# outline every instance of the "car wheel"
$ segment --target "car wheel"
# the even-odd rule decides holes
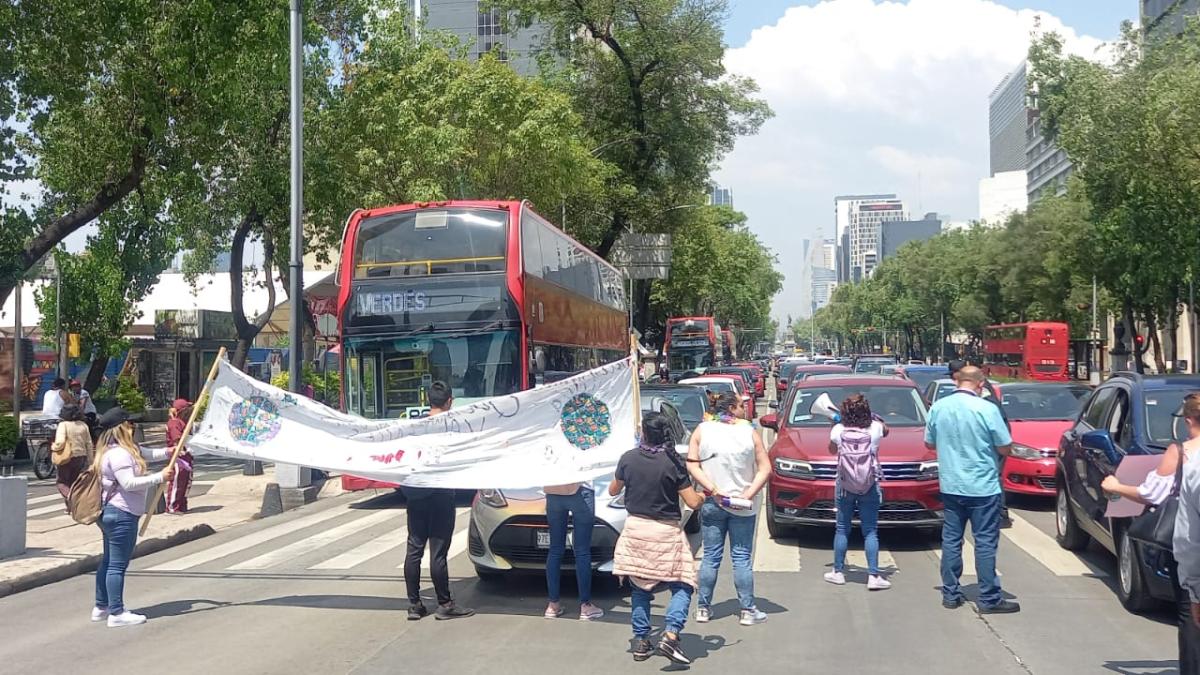
[[[1066,550],[1077,551],[1084,549],[1088,545],[1089,536],[1079,525],[1071,508],[1068,492],[1061,474],[1057,481],[1055,521],[1056,521],[1056,539],[1059,545]]]
[[[794,537],[796,533],[793,527],[779,523],[776,519],[774,506],[768,499],[767,506],[766,520],[768,533],[771,539],[776,539]]]
[[[1128,537],[1127,528],[1122,528],[1117,539],[1118,596],[1123,606],[1131,612],[1142,612],[1156,607],[1158,603],[1148,594],[1142,574],[1141,564],[1133,540]]]
[[[482,583],[500,583],[504,578],[503,572],[478,565],[473,566],[477,577]]]

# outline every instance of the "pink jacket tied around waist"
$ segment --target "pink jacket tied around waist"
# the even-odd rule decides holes
[[[615,547],[613,575],[629,577],[636,584],[646,590],[650,590],[660,582],[683,582],[695,587],[697,575],[695,561],[683,529],[677,522],[655,520],[630,514]]]

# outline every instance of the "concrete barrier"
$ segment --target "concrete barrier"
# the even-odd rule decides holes
[[[0,558],[18,556],[26,551],[26,528],[28,489],[26,477],[0,477]]]

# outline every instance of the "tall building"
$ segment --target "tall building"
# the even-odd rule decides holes
[[[1028,126],[1028,118],[1026,65],[1023,61],[1018,68],[1006,75],[989,96],[989,136],[990,172],[992,176],[1002,172],[1021,171],[1026,170],[1026,130]]]
[[[849,195],[835,197],[836,231],[842,249],[839,253],[835,279],[840,283],[856,281],[869,277],[880,259],[879,247],[881,226],[885,223],[907,219],[904,203],[893,194]]]
[[[881,261],[895,255],[899,248],[910,241],[924,241],[942,233],[942,220],[937,213],[927,213],[922,220],[903,220],[884,222],[880,230],[879,260]]]
[[[1024,212],[1028,206],[1027,173],[1023,170],[996,173],[991,177],[982,179],[979,184],[979,221],[986,225],[1002,225],[1013,212]]]
[[[1039,111],[1033,110],[1026,133],[1027,144],[1026,155],[1028,165],[1026,190],[1028,204],[1031,205],[1044,197],[1064,194],[1073,166],[1065,151],[1044,134]]]
[[[836,269],[836,242],[832,239],[825,239],[822,245],[822,264],[819,266],[824,269],[831,270]]]
[[[1184,29],[1188,17],[1200,15],[1200,0],[1140,0],[1140,12],[1142,25],[1147,37],[1153,39],[1178,35]]]
[[[718,206],[723,205],[733,207],[732,189],[721,187],[714,184],[710,186],[708,198],[708,204]]]
[[[833,265],[835,258],[835,249],[832,240],[815,240],[806,250],[808,255],[805,260],[805,265],[808,270],[806,282],[808,287],[807,298],[811,314],[828,304],[836,279]]]
[[[515,19],[510,19],[506,32],[504,12],[497,8],[487,6],[486,0],[416,0],[418,11],[424,16],[426,28],[454,34],[462,43],[471,45],[470,53],[474,59],[494,50],[500,59],[510,64],[515,71],[523,75],[530,75],[537,72],[537,55],[545,33],[545,26],[538,24],[518,27],[514,25]]]

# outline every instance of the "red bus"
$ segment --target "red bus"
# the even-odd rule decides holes
[[[533,211],[526,201],[452,201],[399,205],[354,212],[347,223],[342,242],[338,304],[343,381],[342,409],[369,418],[405,418],[428,413],[427,387],[437,379],[451,386],[457,405],[523,390],[621,359],[629,353],[628,317],[621,273]],[[342,482],[355,489],[379,484],[351,478]]]
[[[1068,381],[1069,328],[1066,323],[1048,322],[1032,322],[1020,324],[1005,324],[986,327],[984,331],[984,368],[989,377],[1002,377],[1026,380],[1057,381]]]
[[[665,349],[668,371],[675,373],[694,371],[700,372],[704,369],[718,365],[722,358],[720,328],[713,317],[672,317],[667,319]]]

